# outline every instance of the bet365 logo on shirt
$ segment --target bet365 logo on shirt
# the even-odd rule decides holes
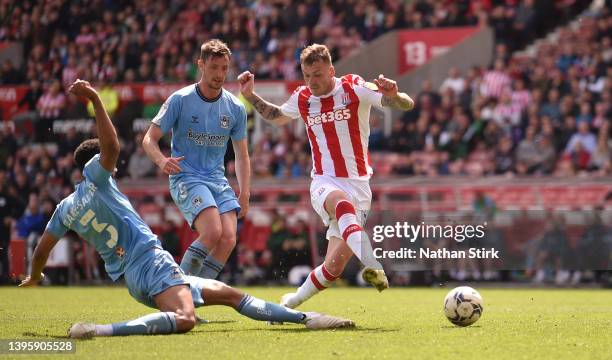
[[[307,125],[310,127],[314,125],[336,121],[341,121],[350,119],[351,114],[349,109],[339,109],[323,113],[319,115],[313,116],[307,116]]]

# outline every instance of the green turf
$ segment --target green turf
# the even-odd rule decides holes
[[[63,355],[70,359],[84,358],[123,359],[249,359],[254,358],[277,359],[373,358],[424,359],[612,359],[612,291],[586,290],[480,289],[485,302],[483,317],[473,327],[461,328],[451,325],[442,314],[442,301],[448,289],[392,289],[379,294],[372,289],[334,288],[325,292],[303,305],[303,309],[320,311],[353,319],[359,325],[355,330],[309,331],[298,325],[271,326],[242,317],[233,310],[220,307],[201,308],[197,313],[213,322],[197,327],[188,334],[164,336],[141,336],[106,338],[77,341],[77,355]],[[17,289],[0,287],[0,339],[25,339],[62,337],[71,323],[84,320],[105,323],[134,318],[148,313],[149,309],[131,299],[126,289],[118,287],[89,287]],[[247,288],[248,293],[269,300],[277,299],[288,289],[278,288]],[[57,355],[38,355],[44,359],[57,358]],[[15,356],[19,360],[27,357]]]

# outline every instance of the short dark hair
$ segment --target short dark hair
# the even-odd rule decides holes
[[[77,148],[74,153],[73,157],[76,164],[82,173],[84,168],[88,161],[92,159],[96,154],[100,153],[100,146],[99,139],[89,139],[82,142]]]
[[[317,44],[315,43],[303,49],[300,55],[300,60],[301,64],[305,65],[310,66],[316,62],[321,61],[326,64],[332,64],[331,56],[328,49],[325,45]]]
[[[201,47],[201,51],[200,58],[204,61],[208,60],[211,57],[221,57],[226,55],[231,59],[231,51],[227,45],[227,44],[222,41],[218,39],[213,39],[203,43]]]

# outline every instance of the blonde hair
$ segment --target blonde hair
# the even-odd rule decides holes
[[[208,60],[211,57],[220,57],[226,55],[231,58],[231,52],[228,46],[222,41],[218,39],[213,39],[203,43],[201,47],[201,51],[200,58],[204,61]]]
[[[312,44],[302,50],[300,57],[301,64],[310,66],[311,65],[318,61],[322,61],[326,64],[332,64],[331,57],[328,49],[325,45],[317,44]]]

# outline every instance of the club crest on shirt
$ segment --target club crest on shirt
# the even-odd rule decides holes
[[[351,103],[350,96],[351,95],[347,93],[343,93],[345,94],[342,94],[342,98],[341,100],[343,105],[347,105]]]
[[[183,277],[183,274],[182,270],[179,267],[173,268],[170,278],[175,280],[184,278]]]
[[[225,128],[225,129],[229,128],[229,124],[230,120],[229,116],[225,115],[221,115],[220,118],[220,124],[221,128]]]

